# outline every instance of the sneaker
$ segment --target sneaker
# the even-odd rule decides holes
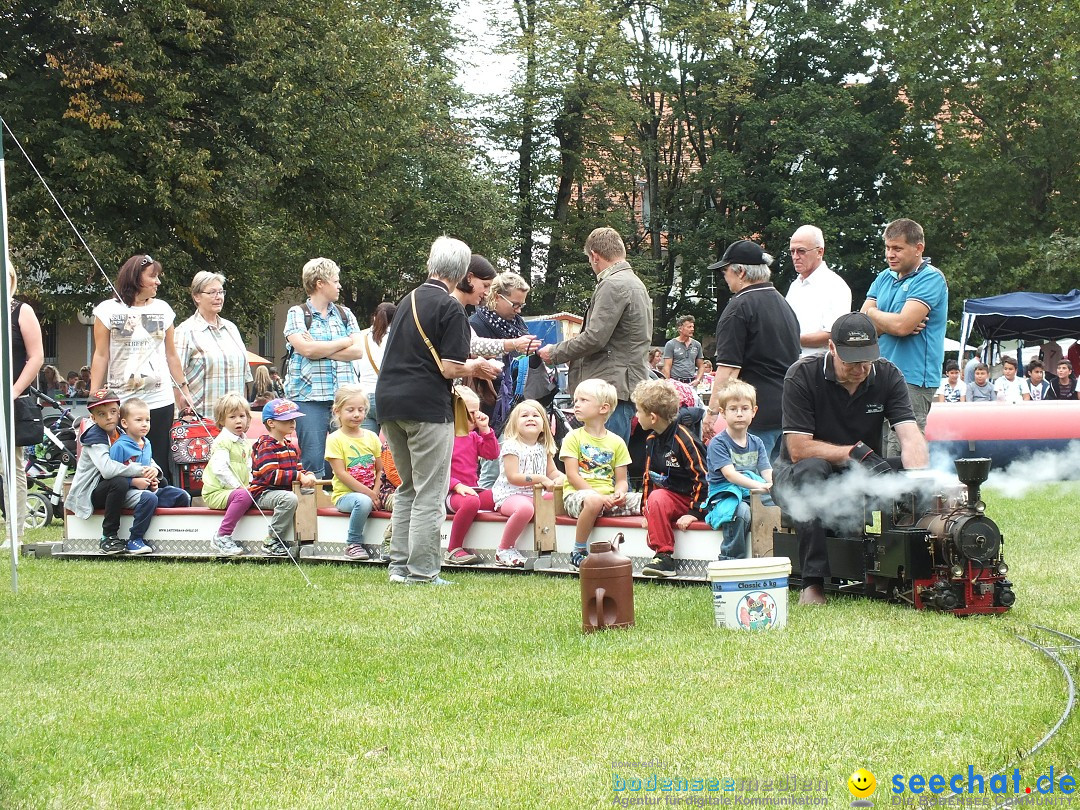
[[[656,577],[671,577],[676,575],[677,571],[677,566],[670,553],[658,553],[642,570],[643,576]]]
[[[405,576],[398,574],[390,574],[389,579],[390,583],[395,584],[410,585],[411,581]]]
[[[126,550],[126,543],[115,536],[103,536],[99,544],[100,553],[106,555],[113,555],[121,553]]]
[[[506,567],[517,568],[524,567],[525,561],[525,557],[515,548],[512,547],[507,549],[498,549],[496,552],[496,565]]]
[[[347,545],[344,553],[349,559],[361,561],[368,560],[370,556],[364,546],[360,544],[351,544]]]
[[[579,569],[581,565],[588,555],[588,549],[575,549],[571,551],[569,558],[571,566],[575,569]]]
[[[231,536],[226,535],[224,536],[215,534],[212,540],[212,544],[215,550],[222,556],[236,556],[243,553],[243,549],[233,540]]]
[[[273,557],[284,557],[288,556],[288,551],[285,545],[280,539],[272,538],[267,538],[262,547],[262,551],[265,555]]]
[[[445,579],[440,576],[436,576],[435,578],[427,582],[426,584],[434,586],[444,586],[453,585],[453,582]],[[423,584],[422,582],[417,584]]]
[[[153,549],[142,540],[140,539],[129,539],[125,546],[127,553],[134,555],[140,555],[152,553]]]
[[[443,560],[445,564],[452,565],[472,565],[477,563],[479,559],[476,555],[470,553],[463,548],[459,548],[444,553]]]

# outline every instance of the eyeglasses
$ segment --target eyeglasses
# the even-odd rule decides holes
[[[142,257],[139,267],[141,269],[145,267],[154,263],[153,259],[148,253]]]
[[[226,293],[222,288],[217,290],[204,290],[200,293],[212,298],[225,298]]]
[[[516,312],[520,312],[525,304],[514,302],[504,295],[498,292],[498,297],[504,300]]]
[[[818,247],[812,248],[807,248],[799,247],[797,248],[793,248],[788,251],[790,255],[794,256],[803,257],[807,252],[814,251],[822,249]]]

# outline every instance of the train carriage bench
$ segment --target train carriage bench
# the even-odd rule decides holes
[[[181,509],[158,509],[145,539],[155,551],[145,557],[212,559],[219,556],[210,541],[220,524],[224,511],[195,506]],[[315,493],[300,493],[295,526],[301,561],[357,563],[344,555],[349,517],[331,506],[328,495],[320,486]],[[525,570],[556,574],[573,573],[568,558],[574,544],[576,520],[559,513],[562,502],[546,500],[539,507],[530,532],[527,528],[517,546],[527,558]],[[722,534],[698,520],[685,531],[676,530],[675,559],[679,569],[675,580],[705,581],[709,562],[717,558]],[[601,517],[592,534],[593,539],[609,539],[619,532],[624,536],[620,552],[633,560],[635,577],[652,558],[641,517]],[[63,547],[50,549],[53,556],[70,557],[99,556],[102,514],[99,510],[86,520],[66,513]],[[494,558],[506,519],[501,513],[479,512],[466,538],[466,548],[481,559],[479,563],[468,568],[495,569]],[[779,508],[763,506],[755,494],[752,503],[752,541],[754,557],[772,555],[772,530],[779,526]],[[245,549],[245,557],[265,559],[259,550],[267,533],[267,520],[253,508],[239,522],[232,538]],[[365,564],[386,565],[380,560],[384,535],[388,535],[392,514],[376,510],[369,517],[365,533],[365,546],[373,559]],[[122,516],[120,536],[126,537],[132,521],[130,511]],[[441,545],[446,548],[451,519],[448,515]]]

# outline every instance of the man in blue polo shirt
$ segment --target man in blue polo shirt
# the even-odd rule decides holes
[[[919,429],[924,432],[928,412],[942,375],[948,300],[948,288],[944,275],[923,256],[925,241],[923,228],[911,219],[897,219],[887,226],[883,236],[888,269],[880,273],[872,284],[861,310],[870,318],[879,334],[881,355],[896,365],[904,376]],[[900,448],[894,431],[889,440],[889,452],[895,455]]]

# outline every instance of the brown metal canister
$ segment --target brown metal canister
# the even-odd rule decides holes
[[[619,532],[612,541],[592,541],[589,546],[589,554],[579,567],[582,603],[582,626],[585,633],[603,629],[632,627],[634,622],[633,583],[633,565],[631,560],[615,551],[614,547],[623,542],[623,535]]]

